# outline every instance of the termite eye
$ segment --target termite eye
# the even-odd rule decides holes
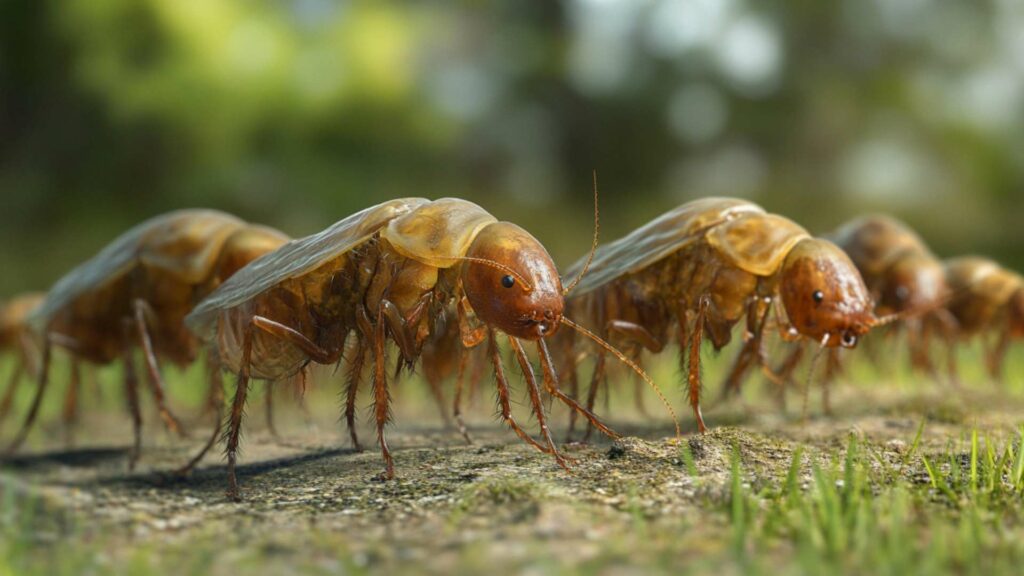
[[[819,290],[820,291],[815,291],[812,295],[812,297],[815,303],[819,303],[819,304],[824,301],[824,296],[823,292]]]
[[[515,278],[510,275],[506,275],[501,278],[501,283],[503,287],[508,288],[512,288],[515,283]]]
[[[850,332],[845,332],[842,337],[842,344],[847,347],[853,347],[857,342],[857,336]]]

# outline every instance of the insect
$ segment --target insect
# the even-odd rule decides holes
[[[946,307],[953,318],[946,336],[949,345],[948,368],[952,379],[957,380],[957,366],[954,346],[957,340],[965,340],[976,337],[982,337],[987,333],[994,333],[995,339],[986,345],[986,366],[991,377],[997,381],[1002,381],[1005,356],[1012,340],[1024,337],[1024,278],[989,259],[971,256],[951,259],[945,262],[946,279],[953,294]]]
[[[282,380],[311,362],[334,365],[347,355],[346,411],[351,414],[365,366],[371,374],[374,420],[384,463],[383,479],[394,478],[394,464],[384,430],[391,416],[387,361],[388,342],[398,348],[398,371],[418,362],[426,338],[445,333],[450,322],[457,322],[459,342],[467,349],[484,344],[495,375],[501,419],[524,441],[550,455],[564,468],[567,464],[550,435],[537,377],[520,340],[535,342],[541,361],[544,390],[581,414],[606,434],[616,435],[593,414],[561,391],[546,341],[562,325],[590,334],[563,315],[565,290],[548,252],[532,235],[513,223],[501,222],[472,202],[449,198],[434,200],[413,198],[388,201],[345,218],[319,234],[296,240],[259,259],[237,273],[196,308],[186,321],[195,331],[211,341],[223,366],[238,376],[225,438],[228,463],[228,497],[241,499],[235,471],[244,406],[250,379]],[[509,386],[499,349],[499,333],[503,333],[524,375],[532,408],[540,426],[543,444],[528,434],[512,415]]]
[[[754,361],[766,368],[763,336],[771,311],[783,307],[787,319],[777,319],[784,339],[792,340],[802,336],[819,343],[822,348],[840,347],[852,348],[869,329],[883,322],[875,316],[868,290],[850,259],[830,241],[811,237],[800,225],[744,200],[706,197],[680,206],[616,241],[601,247],[594,256],[590,274],[582,279],[568,303],[570,312],[598,327],[598,335],[616,345],[630,345],[638,355],[640,349],[660,353],[673,336],[679,345],[681,363],[686,365],[689,401],[700,433],[707,429],[700,409],[700,344],[705,337],[719,350],[731,340],[732,328],[746,316],[744,343],[736,364],[743,370]],[[592,407],[596,391],[606,372],[603,352],[598,352],[586,403]],[[585,267],[582,259],[567,270],[568,276]]]
[[[10,374],[0,402],[0,422],[4,421],[10,412],[17,390],[26,375],[30,377],[34,376],[38,353],[27,322],[28,315],[39,306],[45,298],[45,293],[27,293],[11,298],[0,307],[0,351],[14,352],[13,368]]]
[[[287,240],[282,234],[267,228],[250,226],[234,216],[211,210],[182,210],[152,218],[124,233],[91,259],[71,271],[54,285],[43,302],[28,319],[42,334],[42,363],[34,398],[20,430],[6,451],[10,454],[20,446],[34,422],[49,381],[49,369],[53,346],[65,349],[75,359],[102,366],[119,359],[123,362],[125,388],[132,415],[134,442],[129,464],[133,468],[141,448],[141,422],[134,351],[137,347],[143,351],[148,377],[162,419],[169,430],[184,433],[177,419],[167,406],[157,357],[184,367],[195,360],[199,343],[185,327],[183,319],[196,302],[252,257],[251,250],[266,251],[265,244],[279,245]],[[251,238],[260,237],[262,244]]]
[[[950,318],[943,306],[949,295],[943,264],[930,250],[920,236],[905,224],[891,217],[883,215],[871,215],[854,219],[826,236],[848,255],[861,275],[874,302],[876,315],[883,317],[900,317],[906,329],[911,361],[914,368],[935,375],[936,370],[929,353],[930,334],[935,325],[948,325]],[[796,347],[777,372],[780,380],[789,381],[804,352],[804,347]],[[828,384],[840,369],[838,353],[833,349],[828,356],[826,373],[823,384],[824,400],[828,412]],[[740,375],[733,373],[723,390],[738,392]]]

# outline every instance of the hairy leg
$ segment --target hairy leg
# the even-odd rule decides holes
[[[137,335],[138,341],[143,351],[148,373],[148,377],[158,408],[160,416],[167,430],[185,438],[186,433],[178,420],[167,406],[164,383],[158,364],[155,352],[146,322],[145,313],[148,306],[144,301],[136,299],[133,303],[133,318]]]
[[[199,464],[215,443],[222,430],[222,420],[224,405],[224,391],[219,362],[207,358],[207,369],[209,393],[207,399],[209,409],[214,415],[214,426],[212,432],[203,448],[187,463],[174,472],[179,476],[187,476]]]

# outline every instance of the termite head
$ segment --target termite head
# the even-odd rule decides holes
[[[873,313],[873,304],[861,275],[847,255],[831,242],[820,239],[805,239],[795,245],[783,263],[780,289],[782,301],[791,325],[801,334],[829,347],[855,347],[858,341],[877,321]]]
[[[479,232],[467,252],[462,272],[462,280],[467,299],[478,317],[487,324],[515,337],[531,340],[535,340],[552,335],[560,326],[564,308],[564,300],[561,281],[554,263],[545,248],[529,233],[513,223],[499,222],[487,226]]]
[[[880,296],[878,313],[899,313],[907,311],[926,309],[935,305],[947,297],[948,292],[944,269],[939,261],[925,255],[915,255],[901,258],[890,267],[887,273],[887,281]]]

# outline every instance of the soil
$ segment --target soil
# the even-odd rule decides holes
[[[242,504],[226,500],[223,463],[213,454],[189,479],[176,479],[165,472],[181,464],[201,443],[209,428],[196,423],[188,440],[177,440],[152,427],[138,471],[127,472],[126,432],[114,414],[86,422],[75,449],[60,448],[44,440],[2,467],[0,489],[9,501],[41,503],[31,541],[77,545],[110,567],[137,561],[156,567],[179,566],[181,571],[271,573],[297,568],[327,572],[377,571],[434,573],[588,571],[607,573],[682,569],[704,557],[727,556],[727,509],[733,451],[739,451],[745,481],[753,485],[783,481],[798,445],[809,458],[827,462],[841,452],[852,432],[885,457],[898,458],[912,441],[922,419],[928,421],[921,448],[940,450],[970,425],[1008,436],[1014,432],[1022,404],[996,396],[849,389],[839,395],[833,417],[785,415],[769,403],[756,410],[737,403],[705,413],[714,428],[707,434],[675,437],[666,418],[635,415],[624,420],[609,419],[624,437],[562,445],[574,462],[567,472],[493,421],[482,419],[470,429],[475,442],[469,445],[428,412],[398,415],[388,437],[395,456],[397,479],[379,481],[382,464],[370,430],[362,431],[366,451],[352,450],[340,426],[330,425],[333,400],[313,401],[315,427],[305,424],[297,411],[282,410],[281,437],[271,436],[252,413],[241,459]],[[60,437],[45,430],[37,438]],[[809,482],[809,468],[800,471]]]

